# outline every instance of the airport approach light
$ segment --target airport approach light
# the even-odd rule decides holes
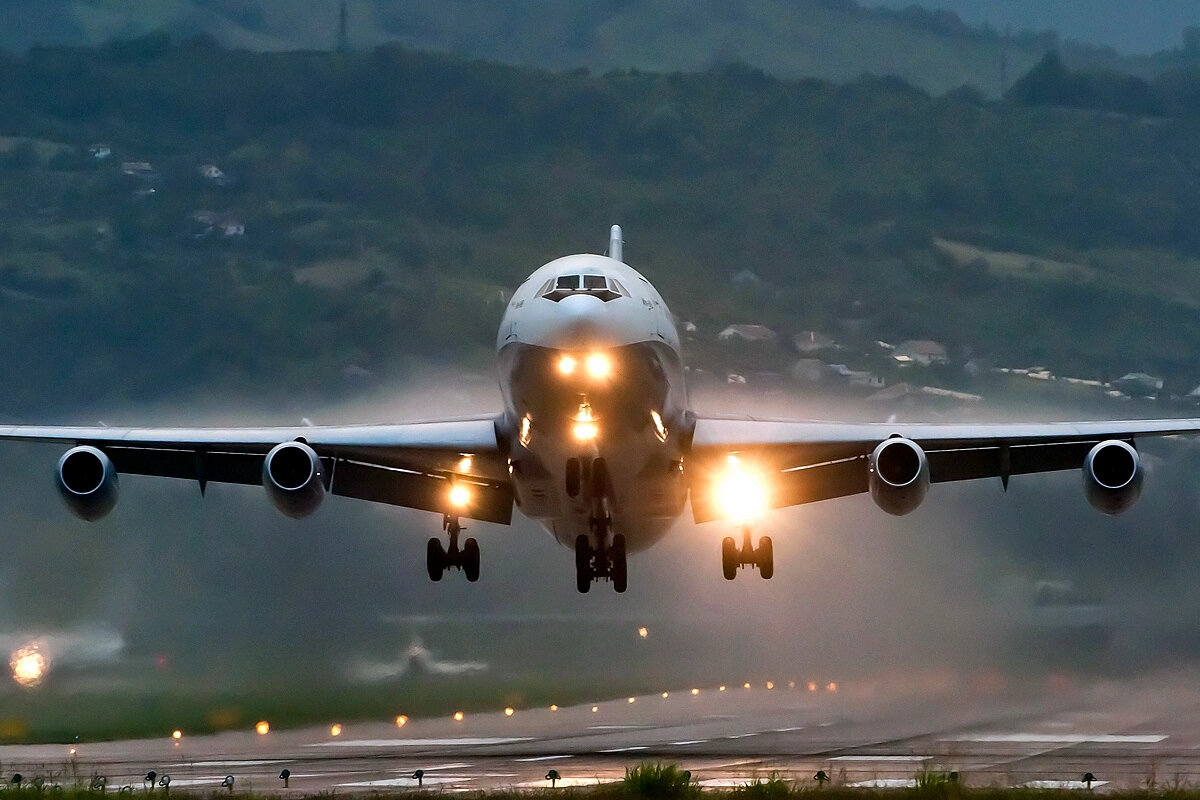
[[[609,377],[611,373],[612,366],[610,358],[606,355],[602,353],[593,353],[588,356],[586,360],[586,365],[589,376],[594,379],[599,380]]]
[[[747,690],[751,689],[751,683],[747,682],[743,684],[743,688]]]
[[[407,715],[398,715],[395,720],[396,727],[403,727],[407,724],[408,720]]]
[[[724,685],[720,685],[719,688],[719,692],[725,692],[726,690],[726,686]]]
[[[456,722],[460,722],[464,720],[465,714],[461,711],[456,711],[453,718]]]
[[[37,644],[32,644],[16,649],[10,657],[10,664],[13,680],[23,687],[34,687],[41,683],[45,676],[49,666],[49,660],[40,650]]]
[[[774,689],[774,682],[772,681],[767,681],[766,683],[766,687],[769,691],[770,690]]]
[[[563,355],[559,360],[557,366],[559,372],[564,376],[574,374],[577,364],[576,359],[569,355]]]
[[[693,688],[690,693],[694,696],[698,696],[700,692],[699,688]]]
[[[179,741],[182,737],[182,731],[179,729],[176,729],[171,733],[172,739]]]
[[[762,477],[746,469],[735,454],[730,454],[727,460],[727,472],[716,486],[716,499],[725,517],[739,522],[752,521],[763,515],[768,507],[766,486]]]
[[[630,705],[636,702],[636,698],[634,697],[629,697],[627,701]]]
[[[638,634],[641,639],[646,639],[648,636],[648,629],[644,626],[638,628]]]
[[[558,708],[557,704],[551,704],[550,709],[548,709],[552,712],[557,712]]]
[[[270,729],[270,725],[267,721],[263,720],[258,722],[255,727],[255,730],[258,735],[263,736],[269,733]]]
[[[817,690],[817,686],[816,682],[809,682],[807,686],[809,692],[814,692]]]
[[[599,709],[599,707],[594,705],[593,707],[592,705],[591,712],[593,713],[597,713]]]
[[[471,497],[471,493],[469,488],[462,484],[456,483],[451,486],[449,494],[449,499],[452,506],[456,509],[463,509],[469,504]]]
[[[665,692],[662,692],[661,697],[666,700],[669,696],[669,692],[663,691]]]
[[[330,726],[330,735],[334,737],[339,737],[342,733],[342,728],[341,724],[336,723]]]
[[[788,684],[788,688],[791,689],[795,689],[796,685],[795,681],[789,681]]]
[[[835,682],[830,682],[826,687],[829,692],[834,692],[838,691],[838,684]]]
[[[73,747],[69,749],[69,756],[73,758],[75,757],[77,753],[77,749]]]
[[[506,717],[512,717],[516,710],[512,707],[507,707],[503,710]]]

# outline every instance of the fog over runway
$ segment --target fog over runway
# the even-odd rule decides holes
[[[416,787],[415,770],[422,770],[424,787],[463,791],[502,787],[546,787],[548,770],[556,770],[565,786],[620,780],[626,767],[644,760],[678,763],[705,787],[735,786],[768,774],[808,783],[822,769],[836,782],[854,785],[903,785],[923,771],[957,771],[968,785],[1076,785],[1087,771],[1095,774],[1100,789],[1200,781],[1200,673],[1176,671],[1132,680],[1079,682],[1062,674],[1015,687],[993,674],[938,673],[824,686],[765,684],[700,687],[562,708],[540,708],[442,718],[354,723],[296,730],[255,732],[99,743],[0,747],[5,781],[15,772],[67,783],[106,775],[109,787],[142,786],[147,771],[170,776],[172,788],[216,789],[231,774],[237,791],[344,792]],[[288,790],[278,776],[284,768],[291,772]]]

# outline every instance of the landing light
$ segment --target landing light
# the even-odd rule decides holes
[[[32,687],[37,685],[43,680],[49,666],[49,662],[36,643],[20,648],[13,652],[10,659],[10,666],[14,681],[23,687]]]
[[[563,355],[559,360],[557,366],[559,372],[563,375],[570,375],[574,373],[577,365],[576,359],[568,355]]]
[[[768,507],[766,486],[761,476],[745,468],[736,457],[730,455],[726,473],[716,486],[716,499],[725,517],[737,521],[751,521],[763,515]]]
[[[452,506],[457,509],[463,509],[469,504],[471,497],[470,489],[466,486],[461,484],[453,484],[449,493],[449,499]]]
[[[574,419],[573,429],[573,434],[576,439],[582,441],[590,441],[595,439],[598,434],[598,426],[593,415],[591,407],[587,402],[582,402]]]
[[[655,430],[656,438],[661,442],[665,442],[667,438],[668,434],[663,423],[662,417],[657,411],[651,410],[650,414]]]
[[[589,376],[595,379],[600,379],[607,378],[611,372],[611,360],[607,355],[600,353],[593,353],[588,356],[586,360],[586,365]]]

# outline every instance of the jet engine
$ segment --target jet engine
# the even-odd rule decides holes
[[[78,446],[66,451],[56,465],[56,484],[63,501],[76,516],[88,521],[95,521],[107,515],[115,505],[118,497],[118,474],[111,460],[103,451],[91,446]]]
[[[288,441],[276,446],[266,455],[263,466],[263,484],[272,503],[285,515],[297,519],[307,516],[314,512],[323,500],[325,492],[320,458],[309,445],[301,441]]]
[[[1091,505],[1106,514],[1114,515],[1124,512],[1139,498],[1142,484],[1143,471],[1137,451],[1128,443],[1118,440],[1109,440],[1098,443],[1090,450],[1085,458],[1082,471],[1086,496]]]
[[[918,507],[926,495],[930,483],[928,459],[922,448],[910,439],[894,437],[881,442],[874,450],[870,459],[869,486],[871,495],[876,505],[889,514],[900,516],[910,513]]]

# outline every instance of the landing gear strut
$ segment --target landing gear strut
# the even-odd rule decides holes
[[[725,537],[722,542],[722,568],[725,579],[734,580],[740,568],[748,566],[757,567],[762,578],[769,579],[773,576],[773,545],[770,536],[764,536],[759,539],[758,548],[754,547],[751,540],[751,526],[747,524],[742,527],[743,539],[740,550],[733,537]]]
[[[438,537],[429,538],[427,549],[427,569],[430,579],[435,582],[440,581],[445,571],[450,568],[461,569],[470,583],[479,579],[480,551],[478,543],[474,538],[467,538],[460,550],[458,542],[459,535],[463,528],[456,516],[443,515],[443,527],[449,536],[449,546],[445,549]]]

